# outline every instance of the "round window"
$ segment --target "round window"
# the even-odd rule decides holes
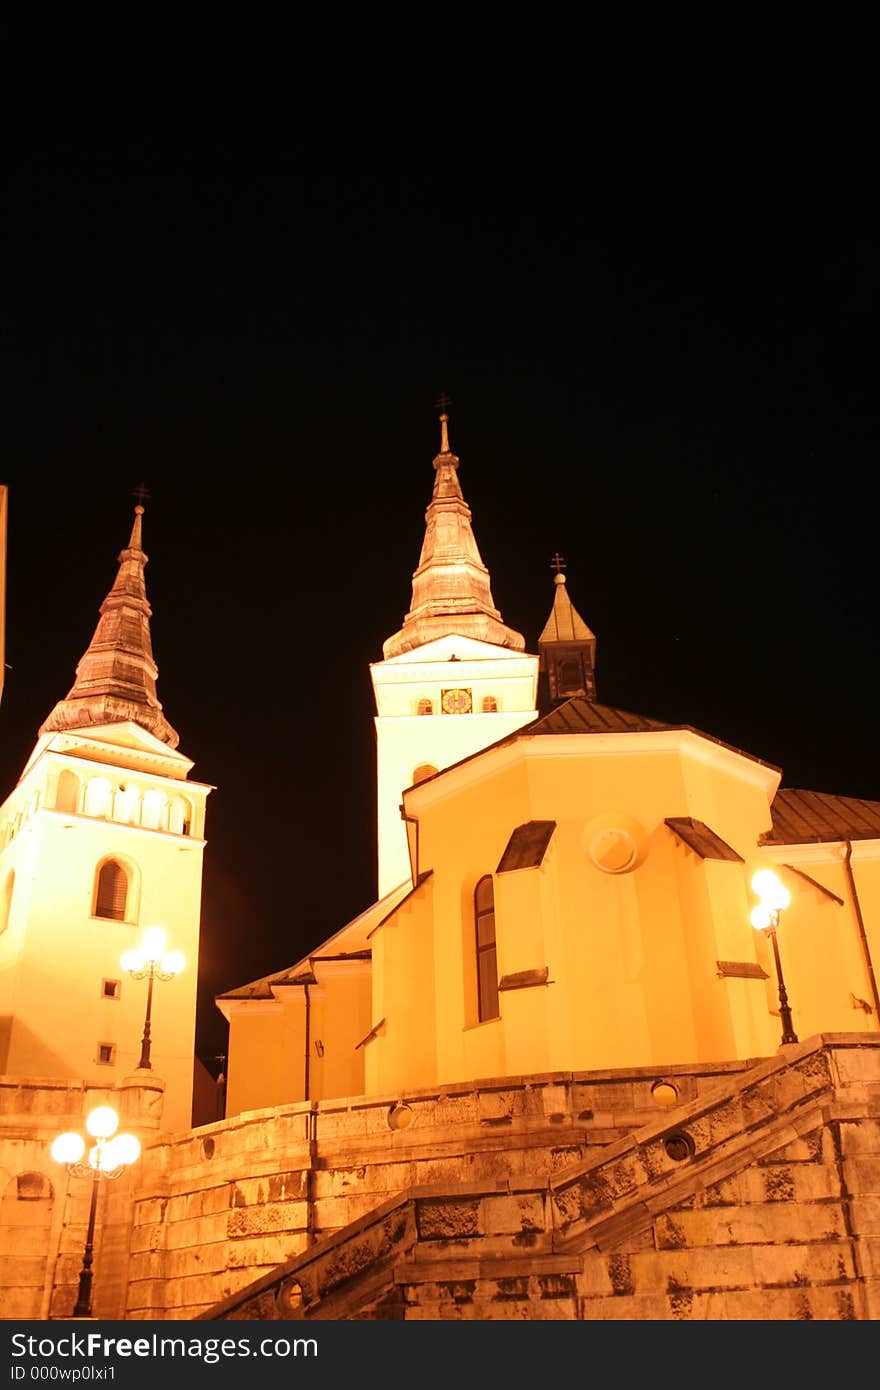
[[[609,811],[593,817],[584,827],[582,844],[592,864],[604,873],[613,874],[624,874],[634,869],[643,861],[647,848],[647,837],[643,828],[634,818],[624,811]]]
[[[662,1106],[669,1107],[675,1105],[678,1099],[678,1090],[672,1083],[665,1081],[658,1081],[651,1087],[651,1095],[655,1102]]]
[[[620,873],[632,868],[637,857],[637,847],[631,835],[624,830],[610,828],[599,831],[591,840],[588,847],[590,856],[598,868],[610,873]]]

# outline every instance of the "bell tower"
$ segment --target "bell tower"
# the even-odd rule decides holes
[[[144,575],[147,557],[142,548],[142,505],[137,505],[128,545],[119,553],[117,577],[102,605],[93,638],[77,667],[73,685],[40,727],[37,741],[17,784],[0,807],[0,1075],[80,1079],[109,1088],[138,1069],[146,1005],[146,982],[133,979],[119,964],[123,951],[138,945],[145,927],[162,926],[170,947],[185,956],[184,972],[157,988],[152,1004],[152,1074],[165,1082],[163,1129],[187,1129],[191,1124],[205,804],[212,787],[188,779],[193,762],[178,751],[178,737],[158,701]]]
[[[448,399],[442,397],[439,404],[440,448],[433,461],[434,477],[432,496],[425,515],[425,532],[418,565],[412,576],[412,599],[401,628],[383,643],[383,659],[370,667],[376,702],[378,821],[378,895],[382,897],[410,876],[410,863],[401,809],[401,791],[515,731],[536,716],[538,657],[526,653],[524,636],[505,625],[493,601],[488,570],[482,561],[458,477],[460,459],[449,448]]]

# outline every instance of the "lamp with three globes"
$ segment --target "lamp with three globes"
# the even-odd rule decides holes
[[[111,1180],[120,1176],[140,1155],[140,1142],[133,1134],[116,1134],[119,1121],[116,1113],[111,1106],[101,1105],[92,1110],[85,1121],[87,1132],[96,1140],[86,1155],[86,1143],[81,1134],[71,1130],[58,1135],[51,1145],[51,1154],[54,1160],[65,1165],[72,1176],[91,1176],[92,1180],[87,1234],[73,1317],[91,1317],[94,1241],[98,1191],[101,1180]]]
[[[151,1015],[154,980],[168,981],[181,973],[185,965],[184,956],[178,951],[166,952],[167,934],[162,927],[154,926],[146,929],[139,948],[132,948],[123,953],[120,961],[121,967],[136,979],[148,978],[147,1004],[139,1065],[140,1069],[151,1069]]]

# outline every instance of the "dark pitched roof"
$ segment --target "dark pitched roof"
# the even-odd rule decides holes
[[[584,697],[574,697],[557,707],[544,717],[525,726],[515,737],[531,737],[539,735],[562,734],[641,732],[671,729],[677,727],[642,716],[591,701]]]
[[[772,829],[761,837],[761,844],[794,844],[880,838],[880,802],[797,789],[779,788],[771,807]]]
[[[780,774],[781,768],[687,724],[670,724],[592,701],[584,697],[573,697],[558,706],[545,716],[536,718],[491,744],[464,757],[421,782],[403,790],[405,794],[430,781],[432,782],[490,752],[521,740],[548,735],[570,735],[670,731],[690,732],[703,739]]]
[[[664,722],[589,700],[585,697],[573,697],[557,707],[544,717],[525,725],[507,738],[511,740],[558,734],[593,734],[668,731],[690,732],[707,741],[776,772],[782,772],[777,766],[688,724]]]
[[[665,824],[701,858],[743,863],[743,857],[730,846],[715,832],[701,821],[690,817],[665,818]]]

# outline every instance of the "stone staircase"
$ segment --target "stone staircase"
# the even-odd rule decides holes
[[[551,1176],[410,1187],[202,1313],[199,1320],[488,1319],[873,1319],[880,1312],[880,1036],[874,1034],[819,1035],[720,1081],[711,1090]]]

